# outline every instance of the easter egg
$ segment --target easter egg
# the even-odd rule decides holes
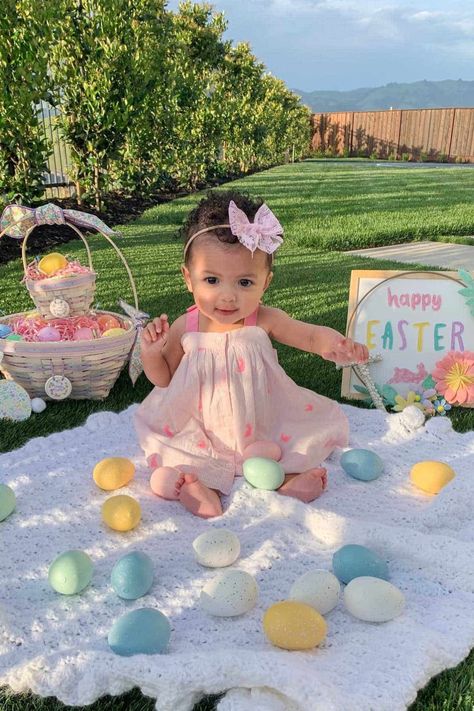
[[[102,506],[102,517],[105,523],[111,528],[118,531],[129,531],[137,526],[141,517],[141,509],[139,503],[131,497],[126,495],[117,495],[106,500]]]
[[[81,592],[91,581],[93,570],[93,564],[89,556],[81,550],[70,550],[60,555],[54,560],[49,569],[48,576],[49,582],[52,588],[57,592],[66,595],[71,595]]]
[[[218,573],[204,585],[200,598],[201,609],[212,615],[222,617],[232,617],[246,613],[254,607],[257,601],[258,589],[255,579],[247,572],[235,569],[231,569]]]
[[[17,383],[11,380],[0,380],[0,420],[5,419],[15,421],[23,421],[29,418],[31,414],[31,402],[30,397],[24,388]]]
[[[411,469],[410,474],[411,482],[418,488],[427,493],[432,494],[436,494],[455,477],[455,471],[447,464],[440,461],[427,461],[417,462]]]
[[[126,333],[126,329],[120,327],[116,327],[114,328],[110,328],[102,333],[102,337],[115,337],[120,336]]]
[[[285,476],[283,469],[279,463],[271,459],[260,457],[252,457],[243,461],[243,473],[246,480],[255,488],[269,490],[276,490],[281,486],[284,480]]]
[[[341,465],[345,472],[355,479],[366,481],[370,481],[379,477],[383,471],[383,461],[378,455],[370,450],[364,449],[352,449],[343,453],[341,457]]]
[[[266,440],[264,441],[256,441],[246,447],[243,451],[243,459],[245,460],[252,457],[262,457],[278,461],[281,459],[282,451],[280,447],[276,442]]]
[[[290,588],[289,598],[309,605],[322,615],[326,614],[330,611],[337,605],[339,598],[341,586],[337,578],[330,571],[316,569],[316,570],[309,571],[296,580]]]
[[[6,336],[5,340],[10,341],[22,341],[23,339],[23,337],[19,334],[14,333],[10,333],[10,334]]]
[[[121,324],[118,319],[111,315],[105,314],[97,316],[97,322],[99,326],[102,331],[106,331],[113,328],[120,328]]]
[[[15,495],[13,491],[8,485],[0,483],[0,521],[4,520],[14,511],[16,503],[16,499]]]
[[[0,338],[4,338],[9,335],[12,331],[11,327],[6,324],[0,324]]]
[[[112,570],[111,577],[111,585],[118,596],[123,599],[134,600],[146,594],[150,589],[153,583],[154,573],[153,562],[149,556],[144,553],[138,551],[134,551],[125,555],[117,561]]]
[[[230,531],[223,529],[216,529],[207,531],[199,535],[193,542],[193,547],[197,560],[201,565],[214,568],[227,566],[233,564],[240,554],[240,542],[236,534]]]
[[[87,327],[79,327],[75,332],[73,336],[73,340],[77,341],[82,340],[91,340],[94,338],[94,334],[91,328]]]
[[[39,413],[43,412],[46,408],[46,402],[41,398],[37,397],[31,399],[31,408],[33,412],[38,414]]]
[[[348,583],[354,578],[362,576],[368,576],[380,578],[387,580],[389,576],[387,563],[375,552],[361,545],[351,544],[341,547],[333,556],[332,563],[334,572],[337,578],[344,583]]]
[[[113,490],[124,486],[134,478],[135,466],[129,459],[122,457],[110,457],[99,461],[95,466],[93,472],[93,478],[98,487],[104,490]]]
[[[50,276],[59,270],[67,266],[68,263],[66,258],[62,254],[53,252],[47,255],[40,260],[37,266],[39,272],[47,276]]]
[[[353,579],[346,587],[344,591],[344,600],[347,610],[358,619],[369,622],[386,622],[400,615],[405,605],[405,599],[403,593],[393,584],[375,577],[366,576]]]
[[[47,326],[40,329],[37,334],[39,341],[43,342],[47,342],[51,341],[52,342],[61,340],[61,335],[58,329],[51,326]]]
[[[168,618],[158,610],[151,608],[139,608],[131,611],[121,616],[113,625],[108,635],[108,643],[113,652],[121,656],[131,656],[137,654],[156,654],[165,652],[168,645],[171,633],[171,628]]]
[[[263,620],[264,633],[273,645],[288,650],[309,650],[320,644],[327,635],[327,625],[323,617],[312,607],[304,603],[292,600],[288,600],[274,604],[266,610]]]

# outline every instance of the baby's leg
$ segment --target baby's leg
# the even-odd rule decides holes
[[[200,481],[195,474],[182,474],[176,484],[176,491],[177,497],[184,507],[193,514],[203,518],[209,518],[222,515],[222,507],[220,499],[216,491],[208,487]]]
[[[310,502],[320,496],[327,487],[327,470],[321,467],[308,470],[299,474],[289,474],[285,475],[285,481],[278,490],[280,494],[296,498],[306,503]]]

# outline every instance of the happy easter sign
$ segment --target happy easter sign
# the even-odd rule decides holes
[[[371,355],[379,354],[383,360],[370,366],[372,377],[377,386],[389,385],[402,395],[422,384],[435,368],[436,363],[451,351],[461,352],[474,350],[474,318],[468,298],[458,292],[465,286],[456,272],[432,272],[364,271],[354,270],[351,275],[351,281],[347,327],[347,335],[366,345]],[[361,398],[353,386],[362,384],[351,368],[345,368],[341,393],[347,397]]]

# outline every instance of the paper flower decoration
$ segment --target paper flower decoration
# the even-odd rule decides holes
[[[435,415],[434,401],[437,397],[437,391],[433,388],[425,388],[424,383],[415,389],[416,397],[416,402],[420,402],[424,409],[425,414],[430,415]]]
[[[395,398],[395,405],[393,408],[394,411],[399,412],[403,411],[407,407],[411,405],[415,406],[423,412],[425,411],[419,395],[413,391],[409,391],[405,399],[402,395],[397,395]]]
[[[466,285],[466,287],[459,290],[458,293],[464,296],[466,300],[466,303],[470,310],[472,316],[474,316],[474,279],[472,275],[468,272],[461,269],[457,272],[459,276]]]
[[[441,399],[436,399],[433,404],[435,412],[438,415],[446,415],[446,412],[450,410],[451,409],[451,405],[443,398]]]
[[[474,352],[458,352],[452,351],[445,356],[442,360],[438,361],[432,374],[436,384],[436,390],[444,396],[446,402],[453,404],[474,404]]]

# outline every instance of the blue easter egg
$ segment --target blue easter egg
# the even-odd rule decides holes
[[[118,596],[124,599],[134,600],[146,594],[150,589],[153,583],[154,572],[153,567],[153,563],[150,557],[142,552],[135,551],[125,555],[117,561],[113,568],[111,575],[111,585]]]
[[[370,481],[379,477],[383,471],[383,461],[376,453],[366,449],[352,449],[343,453],[341,457],[341,465],[347,474],[356,479],[364,481]]]
[[[11,327],[6,324],[0,324],[0,338],[4,338],[9,335],[12,331]]]
[[[93,572],[93,564],[89,556],[84,552],[80,550],[70,550],[60,555],[54,560],[49,569],[48,576],[49,582],[51,586],[56,592],[67,595],[77,594],[90,584]]]
[[[255,488],[267,490],[276,490],[281,486],[284,480],[285,476],[282,466],[274,460],[262,457],[250,457],[243,462],[243,473],[246,480]]]
[[[14,511],[16,503],[16,499],[15,495],[13,491],[10,487],[5,484],[0,484],[0,521],[3,521],[5,519]]]
[[[157,654],[165,651],[171,635],[171,628],[168,618],[158,610],[150,608],[140,608],[122,615],[113,625],[108,636],[108,643],[113,652],[121,656],[131,656],[137,654]]]
[[[364,546],[353,544],[342,546],[333,556],[332,563],[334,573],[339,580],[344,583],[349,583],[352,579],[363,576],[368,576],[388,580],[389,574],[387,563],[379,555]]]

